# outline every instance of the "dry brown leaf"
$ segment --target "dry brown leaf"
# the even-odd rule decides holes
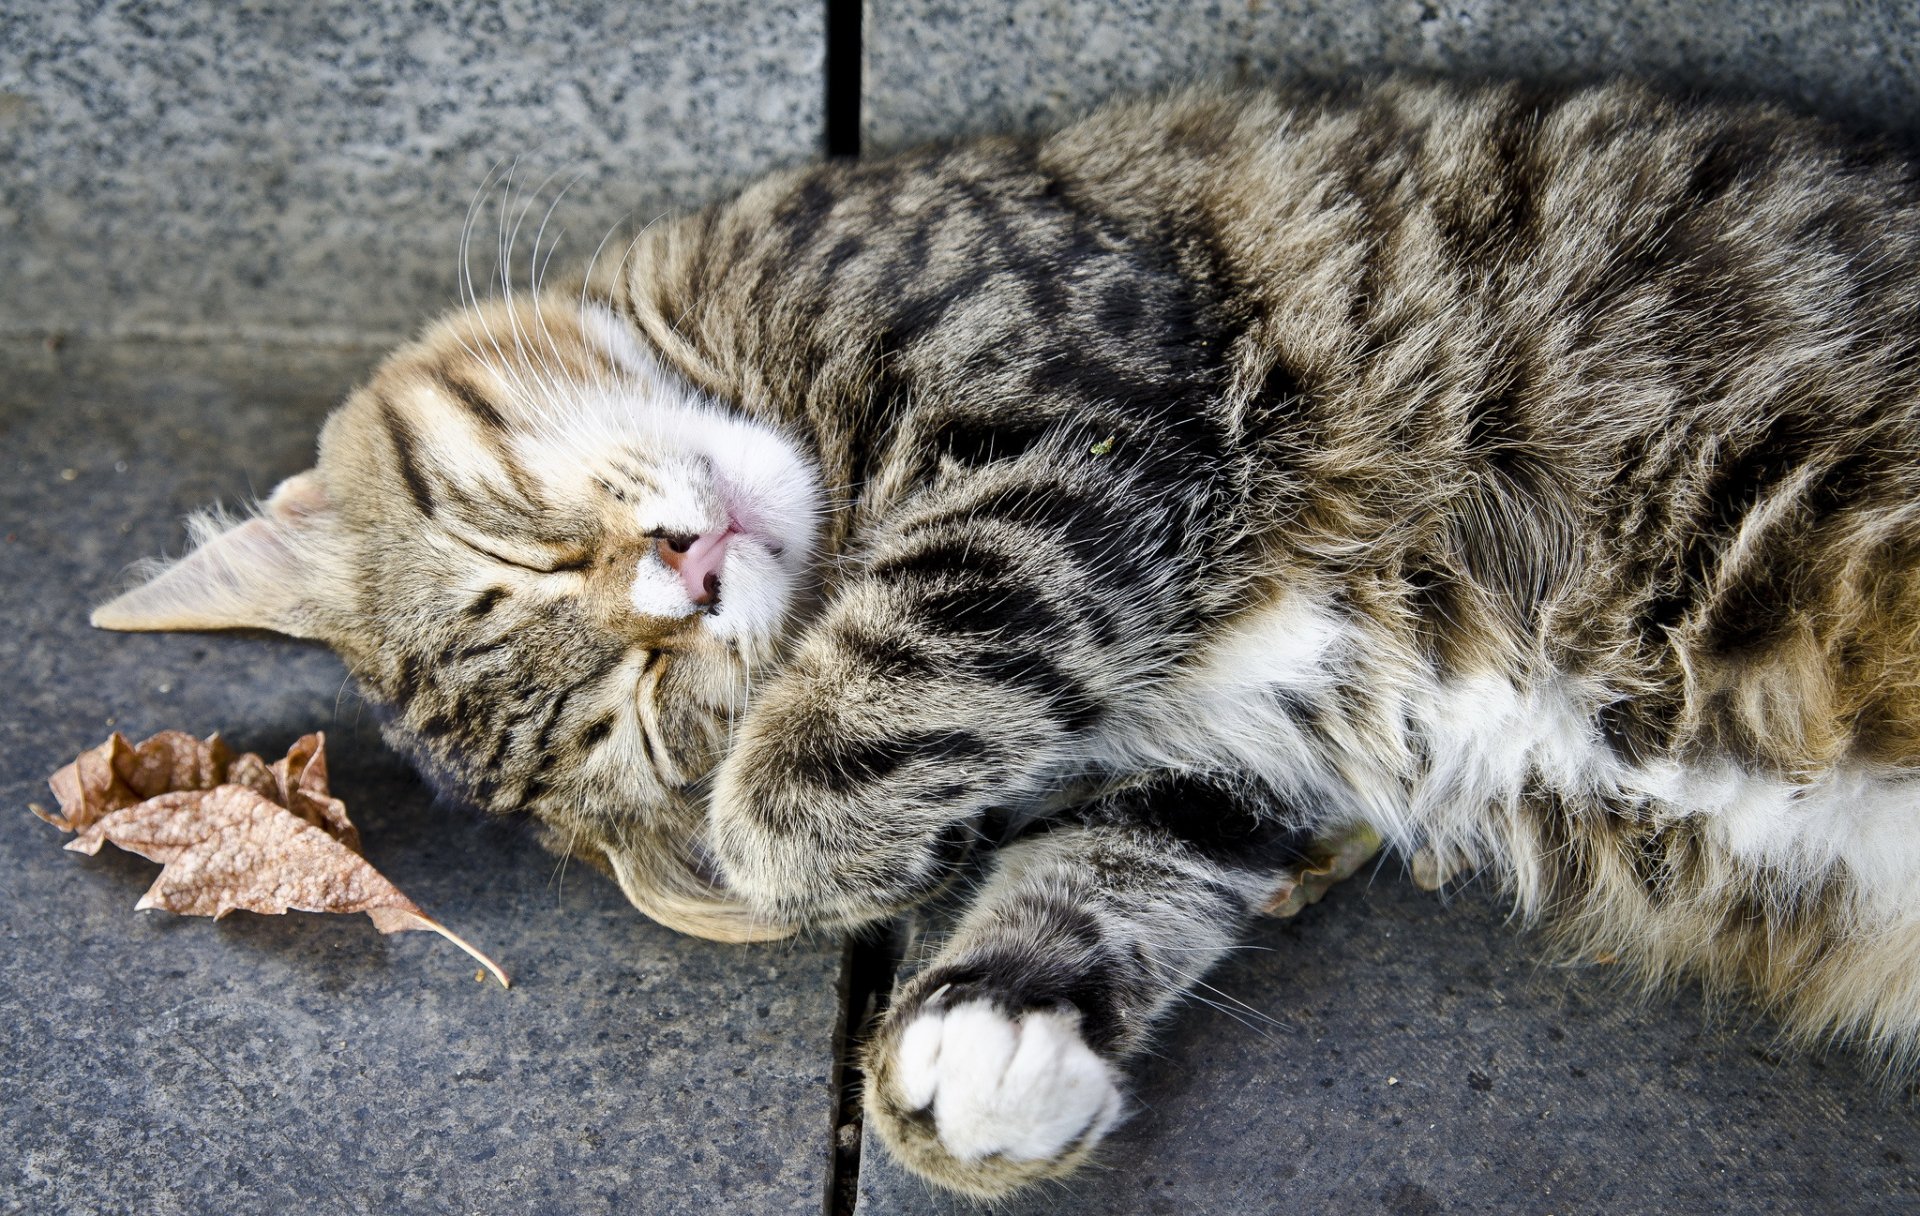
[[[33,808],[44,819],[67,831],[80,831],[105,814],[169,791],[209,789],[224,781],[232,757],[217,733],[203,741],[179,731],[162,731],[135,747],[118,733],[52,775],[48,781],[61,806],[61,815],[51,815]]]
[[[133,746],[117,733],[49,778],[60,807],[58,815],[31,808],[45,820],[79,835],[65,847],[91,855],[108,842],[163,864],[161,874],[136,906],[218,918],[237,908],[272,915],[292,910],[367,914],[381,933],[426,929],[441,934],[474,957],[506,987],[510,980],[497,964],[422,911],[359,855],[360,840],[341,802],[329,794],[323,735],[315,733],[296,741],[286,757],[269,765],[252,752],[233,757],[217,734],[204,740],[170,730]]]

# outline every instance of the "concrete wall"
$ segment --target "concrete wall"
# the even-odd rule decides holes
[[[503,196],[515,207],[551,173],[559,173],[529,213],[535,225],[560,184],[579,178],[555,217],[568,236],[560,259],[583,256],[624,215],[640,220],[711,197],[767,168],[816,156],[823,145],[826,9],[862,0],[623,0],[563,5],[531,0],[435,3],[0,0],[0,335],[61,333],[387,342],[454,298],[460,226],[491,172],[518,163],[511,190],[494,183],[479,217],[474,272],[490,274]],[[1002,0],[864,0],[862,133],[870,149],[959,132],[1047,124],[1106,96],[1205,75],[1247,79],[1282,72],[1341,74],[1397,67],[1570,79],[1623,70],[1684,84],[1762,93],[1878,128],[1920,129],[1920,4],[1756,0],[1346,0]]]
[[[644,220],[664,208],[697,202],[770,166],[812,157],[819,146],[823,11],[817,0],[687,0],[558,5],[531,0],[452,4],[310,0],[88,4],[80,0],[0,0],[0,331],[387,340],[454,298],[458,240],[468,205],[492,169],[521,160],[515,186],[579,179],[558,215],[579,257],[626,213]],[[482,214],[475,274],[490,273],[497,209]]]
[[[1623,72],[1686,86],[1785,98],[1807,109],[1881,128],[1920,129],[1920,5],[1889,0],[1221,0],[1016,0],[988,5],[955,0],[865,0],[867,59],[863,135],[880,147],[954,132],[1037,126],[1056,121],[1099,98],[1202,76],[1244,80],[1282,74],[1339,75],[1399,68],[1570,81]]]

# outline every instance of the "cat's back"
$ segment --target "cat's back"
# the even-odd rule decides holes
[[[1469,439],[1500,441],[1528,428],[1602,445],[1680,424],[1716,429],[1797,403],[1831,428],[1904,424],[1920,374],[1920,176],[1908,153],[1766,105],[1683,100],[1625,82],[1568,91],[1394,80],[1339,92],[1286,90],[1192,91],[1103,111],[1047,140],[1038,157],[1041,170],[1068,178],[1074,201],[1120,219],[1138,241],[1171,245],[1189,271],[1220,279],[1241,363],[1265,368],[1269,382],[1236,389],[1326,405],[1335,440],[1342,420],[1416,446],[1465,418],[1483,424]],[[1476,412],[1493,398],[1500,416]]]
[[[1397,81],[1340,95],[1188,93],[1095,116],[1047,146],[1143,232],[1154,218],[1205,243],[1231,288],[1236,327],[1228,391],[1271,470],[1270,495],[1248,507],[1297,559],[1281,565],[1296,586],[1342,549],[1368,553],[1363,577],[1328,590],[1400,629],[1438,667],[1456,675],[1574,673],[1598,688],[1606,734],[1631,758],[1716,755],[1795,779],[1847,765],[1908,770],[1920,758],[1920,442],[1920,180],[1903,154],[1767,106],[1680,101],[1627,83],[1561,93]]]
[[[1849,756],[1904,767],[1919,760],[1920,610],[1910,580],[1920,536],[1920,184],[1902,156],[1768,106],[1687,102],[1624,83],[1568,91],[1394,80],[1340,91],[1195,89],[1110,107],[1046,137],[975,140],[781,176],[653,242],[674,256],[643,258],[654,314],[673,318],[727,396],[788,401],[788,416],[824,417],[829,479],[868,484],[861,504],[876,511],[948,459],[1016,456],[1048,425],[1121,435],[1120,456],[1178,420],[1201,419],[1205,432],[1167,453],[1201,450],[1242,483],[1222,498],[1223,536],[1261,535],[1271,581],[1339,597],[1450,672],[1521,678],[1549,669],[1593,678],[1618,746],[1640,755],[1711,745],[1780,772],[1804,772]]]

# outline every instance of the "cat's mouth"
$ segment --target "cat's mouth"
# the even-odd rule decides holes
[[[730,542],[742,532],[731,519],[724,528],[696,535],[669,534],[659,537],[655,543],[655,551],[661,562],[678,577],[690,601],[696,609],[708,612],[718,611]]]
[[[730,534],[757,543],[777,562],[785,559],[790,543],[802,539],[787,536],[784,530],[774,522],[774,516],[758,497],[732,481],[716,465],[711,472],[713,487],[727,519],[727,530]]]

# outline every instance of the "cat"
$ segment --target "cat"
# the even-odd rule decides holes
[[[1189,90],[1104,108],[1046,137],[980,139],[778,173],[705,210],[652,226],[568,286],[474,300],[395,352],[325,425],[316,469],[287,480],[249,519],[205,522],[193,552],[95,613],[108,629],[266,628],[330,643],[384,714],[386,734],[446,796],[493,811],[531,811],[555,847],[603,865],[640,910],[683,930],[737,941],[875,922],[940,894],[986,841],[988,871],[950,938],[896,996],[865,1052],[867,1114],[898,1158],[938,1184],[987,1198],[1071,1171],[1122,1116],[1123,1068],[1197,976],[1335,846],[1377,833],[1432,879],[1485,870],[1574,950],[1613,953],[1655,982],[1684,972],[1751,992],[1800,1036],[1850,1035],[1899,1062],[1920,1027],[1920,181],[1902,156],[1764,106],[1674,100],[1623,82],[1568,91],[1393,79],[1344,89]]]

